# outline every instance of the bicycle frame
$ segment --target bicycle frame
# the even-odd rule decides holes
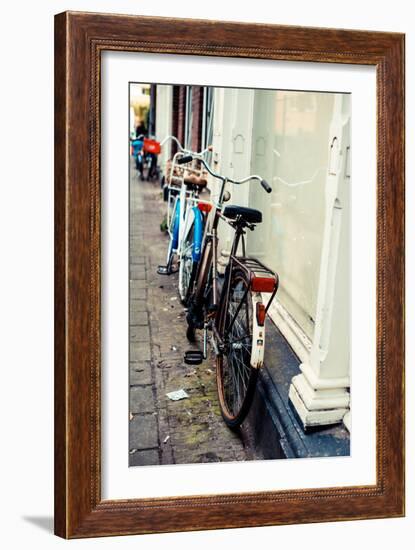
[[[167,136],[161,143],[161,148],[169,140],[175,141],[179,149],[175,154],[170,165],[170,169],[167,175],[168,186],[167,209],[166,221],[170,242],[167,253],[166,265],[170,266],[172,252],[178,255],[178,261],[181,262],[183,239],[186,237],[190,227],[187,222],[189,201],[194,201],[197,194],[194,189],[190,191],[185,184],[184,179],[185,168],[180,167],[181,175],[176,177],[176,169],[178,169],[178,162],[180,158],[187,154],[191,154],[194,159],[201,160],[206,153],[212,149],[209,147],[202,151],[195,153],[183,148],[175,136]],[[192,173],[201,176],[202,170],[191,168]],[[170,273],[170,267],[166,271]]]
[[[200,202],[207,202],[199,199],[195,190],[189,190],[184,181],[184,177],[180,178],[180,187],[176,186],[173,179],[174,163],[172,162],[170,178],[171,183],[167,186],[169,191],[168,197],[167,214],[167,228],[170,239],[173,240],[173,246],[174,252],[178,253],[179,261],[180,261],[183,253],[182,248],[183,243],[187,236],[191,226],[189,218],[192,216],[192,210],[191,206],[195,207]],[[199,219],[199,214],[193,210],[193,219]],[[179,158],[182,154],[177,152],[175,156]],[[199,249],[202,241],[200,237]],[[196,173],[201,171],[191,170]]]
[[[183,148],[175,136],[168,136],[160,143],[161,147],[169,140],[173,141],[178,145],[178,150],[173,156],[168,176],[167,175],[168,187],[167,214],[167,226],[170,227],[170,212],[173,212],[174,204],[172,209],[171,204],[172,200],[171,196],[174,192],[175,196],[179,191],[181,196],[180,196],[182,207],[180,219],[184,219],[184,213],[186,193],[191,197],[192,193],[186,190],[184,183],[184,169],[180,168],[183,172],[182,176],[180,177],[175,176],[175,171],[178,167],[178,160],[182,157],[190,153],[194,159],[202,160],[205,154],[211,150],[210,146],[199,152],[193,152]],[[201,170],[192,169],[192,173],[201,173]]]
[[[190,247],[192,251],[192,260],[196,265],[200,261],[202,248],[204,219],[201,210],[199,209],[199,205],[202,201],[195,197],[187,198],[188,204],[186,208],[185,217],[182,225],[183,229],[181,246],[178,252],[180,267],[180,271],[183,268],[182,263],[188,254]],[[178,286],[179,288],[179,294],[184,300],[185,292],[183,286],[183,281],[181,276],[179,276]],[[193,226],[194,229],[193,236],[190,240],[188,237]],[[191,240],[190,246],[186,246],[186,245]]]

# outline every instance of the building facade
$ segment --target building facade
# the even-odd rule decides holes
[[[350,95],[344,94],[222,88],[205,88],[197,86],[156,86],[156,136],[160,141],[168,134],[174,134],[186,149],[198,151],[211,144],[214,150],[209,159],[214,170],[235,179],[255,173],[265,178],[274,189],[269,196],[257,182],[230,186],[231,203],[257,208],[263,212],[263,222],[247,238],[248,252],[279,273],[280,288],[269,312],[270,317],[299,358],[300,372],[292,378],[289,389],[290,401],[305,428],[329,425],[343,421],[350,430],[350,328],[350,122],[351,116]],[[231,228],[222,223],[219,250],[229,251],[231,240]],[[166,147],[160,158],[161,167],[175,150]],[[213,198],[217,192],[217,182],[211,178],[210,189]]]

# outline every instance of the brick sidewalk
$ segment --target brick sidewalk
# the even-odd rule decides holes
[[[130,193],[130,459],[130,466],[141,465],[174,464],[261,459],[253,452],[245,433],[235,434],[228,429],[221,418],[216,392],[214,360],[209,360],[196,367],[183,364],[183,352],[191,347],[186,338],[185,312],[178,297],[177,286],[177,275],[163,276],[156,274],[158,264],[164,264],[167,247],[167,236],[159,230],[165,209],[159,184],[139,181],[133,168],[131,170]],[[167,398],[166,393],[184,388],[190,398],[179,401],[172,401]]]

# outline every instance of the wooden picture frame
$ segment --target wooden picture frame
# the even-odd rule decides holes
[[[404,34],[298,27],[102,14],[64,12],[55,17],[55,534],[69,538],[315,522],[403,516],[404,512]],[[370,486],[338,487],[255,493],[108,501],[101,501],[100,421],[101,417],[100,350],[100,73],[101,52],[106,50],[185,54],[347,64],[371,65],[376,67],[377,79],[377,353],[376,485]]]

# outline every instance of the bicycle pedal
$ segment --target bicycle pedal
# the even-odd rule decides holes
[[[204,359],[203,352],[196,350],[189,350],[185,352],[184,357],[184,361],[186,364],[193,365],[198,365],[202,363]]]
[[[170,268],[167,266],[159,265],[157,269],[157,273],[161,275],[170,275],[175,273],[178,272],[178,268]]]
[[[157,273],[161,275],[170,275],[171,273],[171,271],[167,266],[159,265],[157,269]]]

